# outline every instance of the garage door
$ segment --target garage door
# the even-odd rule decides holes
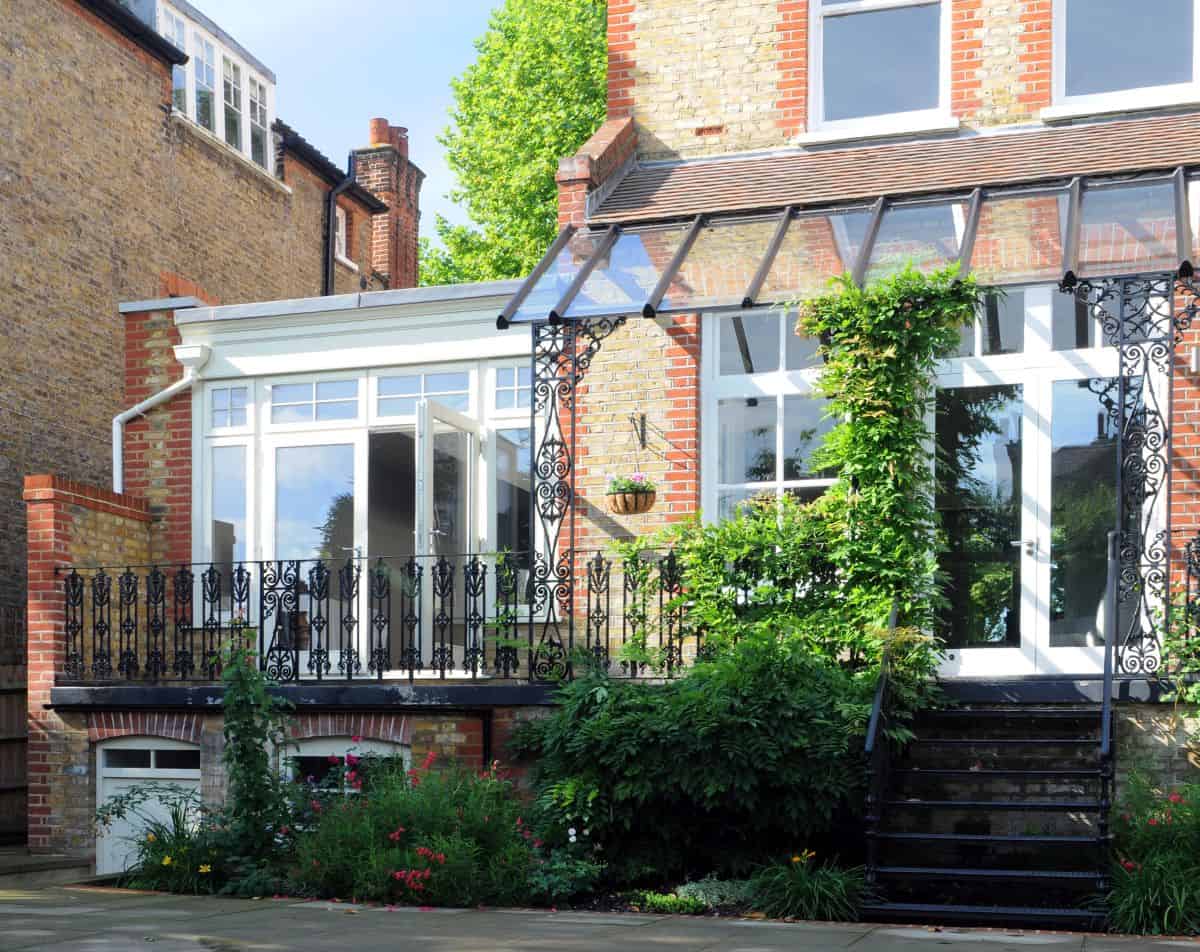
[[[149,738],[123,738],[101,744],[97,752],[98,771],[97,802],[101,806],[117,795],[151,784],[159,788],[193,792],[199,797],[200,785],[200,754],[198,746],[181,742]],[[169,820],[169,804],[155,796],[138,807],[136,813],[116,820],[97,832],[96,870],[98,874],[118,873],[126,869],[136,860],[136,840],[143,836],[149,820]]]

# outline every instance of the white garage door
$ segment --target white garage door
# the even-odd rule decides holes
[[[142,737],[117,739],[100,745],[97,751],[98,774],[97,800],[100,807],[116,795],[128,792],[132,788],[149,784],[200,793],[200,754],[198,746],[176,741]],[[97,835],[96,874],[118,873],[127,869],[136,859],[136,840],[143,835],[148,819],[169,820],[169,806],[160,799],[153,798],[137,808],[137,815],[129,815],[99,829]]]

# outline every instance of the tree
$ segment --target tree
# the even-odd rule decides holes
[[[452,123],[438,139],[447,149],[447,160],[459,183],[449,197],[466,207],[475,227],[453,225],[439,215],[435,226],[443,248],[422,243],[421,284],[450,283],[517,277],[531,270],[556,234],[556,171],[559,158],[574,154],[604,120],[606,95],[606,3],[602,0],[506,0],[491,16],[487,32],[476,43],[478,58],[452,84],[455,102],[451,112]]]

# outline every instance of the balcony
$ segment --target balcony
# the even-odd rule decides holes
[[[699,653],[702,638],[684,626],[679,564],[673,551],[643,553],[636,567],[600,552],[576,553],[574,587],[564,562],[551,571],[542,557],[523,553],[442,555],[334,560],[287,560],[179,565],[68,567],[59,570],[65,614],[62,663],[54,681],[58,686],[210,684],[221,680],[222,654],[238,637],[254,646],[262,671],[281,684],[332,682],[510,681],[551,682],[572,676],[582,657],[623,678],[671,678]]]

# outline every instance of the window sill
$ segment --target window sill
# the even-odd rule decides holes
[[[335,254],[335,261],[345,268],[354,273],[358,273],[360,269],[358,265],[355,262],[340,254]]]
[[[890,121],[884,120],[864,123],[851,126],[821,129],[801,134],[792,141],[794,145],[809,146],[917,135],[947,134],[959,131],[961,124],[956,116],[929,116],[902,121]]]
[[[208,145],[220,149],[222,153],[239,161],[243,167],[253,172],[286,194],[291,195],[293,190],[284,182],[278,179],[272,171],[260,165],[243,153],[232,148],[214,133],[200,125],[186,114],[172,107],[170,116],[171,120],[199,138]]]
[[[1200,104],[1200,89],[1188,88],[1183,90],[1179,89],[1139,92],[1132,96],[1127,93],[1082,98],[1046,107],[1040,111],[1039,118],[1043,123],[1051,124],[1083,118],[1106,116],[1128,113],[1138,113],[1161,109],[1193,107]]]

